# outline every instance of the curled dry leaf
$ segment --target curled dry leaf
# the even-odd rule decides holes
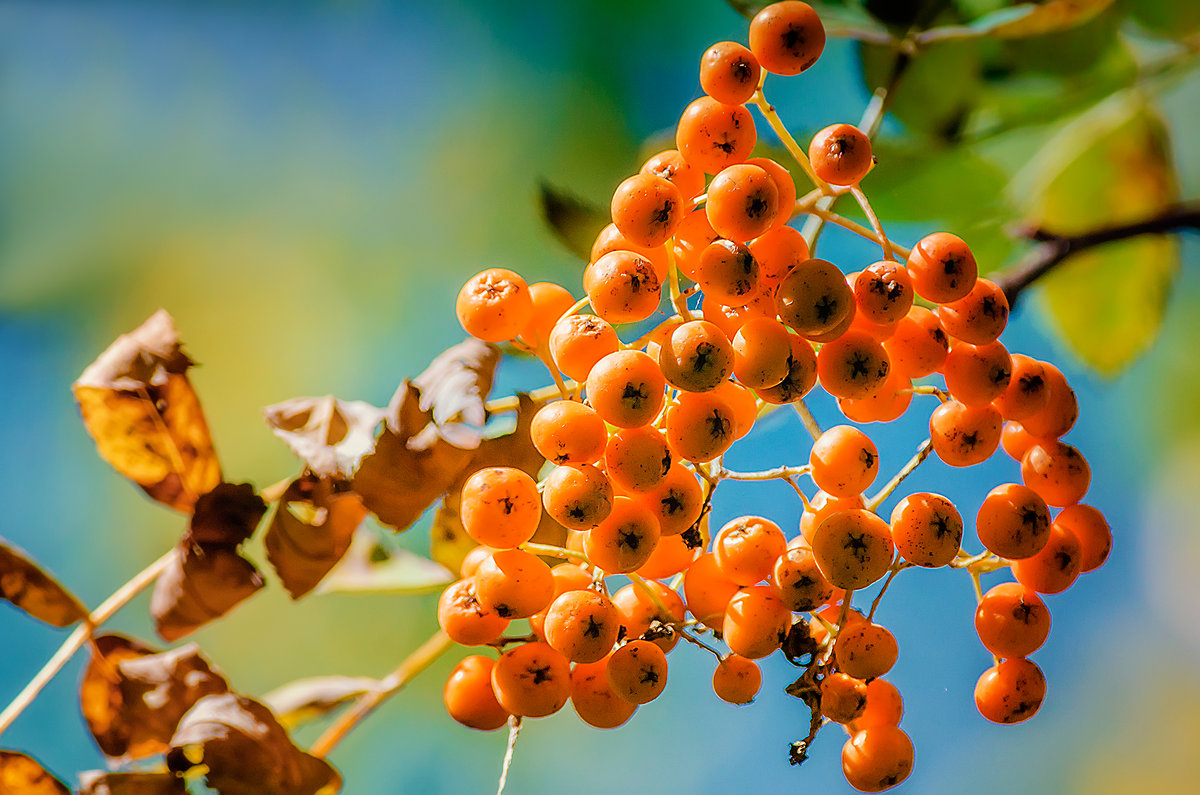
[[[57,627],[64,627],[86,618],[88,612],[78,600],[28,557],[23,551],[0,537],[0,596],[33,617]]]
[[[0,792],[4,795],[70,795],[68,788],[52,775],[39,763],[29,756],[16,751],[0,750]]]
[[[235,546],[250,537],[266,510],[266,505],[250,484],[221,483],[197,500],[194,513],[189,522],[188,541],[193,544],[203,545],[214,544]]]
[[[181,717],[203,696],[229,691],[226,680],[214,670],[194,643],[169,651],[158,653],[137,641],[119,635],[111,634],[96,638],[80,689],[81,710],[100,749],[109,757],[135,759],[165,753]]]
[[[330,675],[300,679],[284,685],[264,696],[262,700],[272,711],[281,725],[288,730],[329,713],[341,706],[367,693],[379,689],[381,682],[373,678]]]
[[[166,762],[172,771],[182,774],[197,768],[206,768],[204,775],[207,786],[221,795],[323,795],[339,791],[341,784],[340,776],[329,764],[297,748],[268,708],[258,702],[231,694],[208,696],[197,702],[182,719],[172,739]]]
[[[210,621],[221,616],[263,587],[264,581],[255,567],[230,547],[217,545],[202,547],[187,545],[177,548],[175,556],[156,581],[150,608],[158,634],[167,641],[177,640]]]
[[[338,485],[329,479],[306,476],[292,482],[280,500],[264,539],[268,558],[293,600],[311,591],[344,555],[349,547],[355,531],[367,512],[358,495],[348,491],[337,491]]]
[[[479,444],[482,429],[487,419],[485,402],[491,390],[495,371],[500,359],[500,353],[497,347],[469,337],[463,342],[444,351],[412,382],[421,394],[420,408],[424,411],[431,411],[434,423],[440,436],[458,447],[472,449]]]
[[[200,495],[207,493],[221,481],[220,467],[198,397],[185,373],[193,362],[184,354],[171,316],[161,309],[133,332],[121,336],[85,370],[72,387],[86,427],[95,441],[100,455],[123,475],[142,487],[151,497],[177,510],[189,512]]]
[[[80,784],[79,795],[186,795],[187,789],[183,779],[170,772],[110,772],[96,770],[79,773]]]
[[[275,434],[281,439],[303,460],[310,471],[319,477],[349,479],[363,457],[373,449],[375,430],[384,416],[384,410],[360,401],[343,401],[331,396],[319,397],[297,398],[270,406],[264,410],[267,421]]]

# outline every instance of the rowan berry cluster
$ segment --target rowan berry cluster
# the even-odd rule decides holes
[[[540,718],[571,704],[593,726],[613,729],[662,692],[668,677],[667,653],[682,639],[716,654],[712,688],[723,701],[748,703],[761,686],[757,661],[779,651],[805,672],[789,690],[813,708],[811,739],[825,721],[842,724],[849,735],[841,756],[847,781],[861,791],[881,791],[908,777],[914,746],[900,727],[902,697],[884,677],[898,658],[897,639],[873,617],[889,581],[905,567],[965,569],[980,595],[974,623],[982,644],[996,659],[975,686],[975,704],[986,719],[1009,724],[1031,718],[1045,697],[1045,677],[1029,657],[1048,637],[1050,614],[1039,594],[1056,594],[1106,559],[1112,535],[1100,511],[1082,504],[1091,476],[1082,454],[1061,440],[1077,417],[1076,395],[1055,365],[1010,352],[998,340],[1008,320],[1009,303],[998,285],[978,275],[975,258],[964,240],[945,232],[930,234],[909,251],[889,241],[858,184],[875,167],[868,135],[849,124],[824,129],[801,151],[763,95],[765,75],[798,75],[817,61],[826,40],[821,21],[805,2],[780,2],[763,9],[749,25],[749,46],[721,41],[702,55],[699,82],[705,93],[682,112],[674,149],[658,153],[614,190],[610,225],[597,236],[583,279],[583,301],[555,283],[528,284],[513,271],[491,268],[466,282],[456,312],[467,333],[489,342],[513,341],[547,363],[563,397],[542,407],[532,421],[531,442],[554,467],[539,481],[517,468],[489,467],[472,474],[462,492],[461,521],[476,547],[439,603],[439,623],[455,642],[501,652],[467,657],[453,671],[443,693],[450,716],[473,729],[498,729],[513,716]],[[849,424],[815,432],[808,464],[744,474],[725,469],[721,456],[766,413],[788,403],[810,419],[801,399],[819,384],[854,423],[889,422],[916,408],[914,394],[938,398],[920,454],[873,497],[864,496],[878,478],[879,452],[867,434]],[[988,494],[974,521],[981,554],[963,552],[964,521],[953,502],[937,493],[910,493],[883,519],[879,506],[930,451],[950,466],[967,467],[987,460],[1000,446],[1019,463],[1022,483],[1002,483]],[[761,516],[741,515],[709,538],[707,514],[721,479],[787,479],[806,507],[796,534]],[[851,274],[811,254],[808,240],[789,222],[811,214],[842,224],[880,243],[884,258]],[[757,105],[816,187],[800,198],[790,171],[771,159],[751,156],[758,137],[747,103]],[[831,213],[818,199],[853,195],[872,224],[870,230]],[[571,531],[563,548],[529,543],[544,514]],[[853,593],[884,581],[866,614],[852,607]],[[1003,569],[1016,578],[982,593],[979,575]],[[516,620],[528,620],[529,634],[506,635]],[[809,499],[798,478],[809,477],[818,491]],[[617,328],[641,335],[624,343]]]

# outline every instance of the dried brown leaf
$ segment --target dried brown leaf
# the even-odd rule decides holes
[[[300,679],[284,685],[264,696],[262,700],[272,711],[282,726],[289,730],[301,724],[327,714],[341,706],[367,693],[378,689],[381,685],[380,680],[364,677],[353,677],[338,675],[330,675]]]
[[[211,620],[221,616],[264,586],[263,579],[255,567],[230,547],[214,545],[206,548],[188,545],[179,547],[176,555],[156,581],[150,608],[159,635],[167,641],[175,641]]]
[[[355,531],[367,513],[359,496],[353,492],[337,491],[334,483],[326,478],[303,477],[292,482],[279,502],[264,539],[268,558],[292,598],[297,599],[312,590],[343,556],[349,547]]]
[[[203,696],[229,691],[226,680],[212,668],[194,643],[170,651],[157,653],[139,642],[119,635],[97,637],[80,689],[81,710],[98,745],[108,757],[136,759],[167,752],[169,742],[182,715]]]
[[[201,545],[212,544],[235,546],[250,537],[266,510],[266,506],[251,484],[221,483],[196,501],[194,513],[189,522],[188,543]]]
[[[183,352],[171,315],[161,309],[134,331],[120,336],[76,381],[73,388],[86,428],[96,442],[99,454],[123,475],[142,487],[151,497],[177,510],[189,512],[200,495],[207,493],[221,481],[220,467],[199,400],[186,374],[192,362]]]
[[[96,770],[79,773],[80,785],[79,795],[187,795],[187,787],[181,778],[170,772],[110,772]]]
[[[472,338],[441,352],[413,382],[421,394],[421,410],[432,411],[432,418],[442,438],[459,447],[471,449],[478,445],[487,416],[485,402],[491,390],[495,371],[500,359],[500,353],[497,347]]]
[[[0,537],[0,596],[33,617],[57,627],[64,627],[81,620],[89,614],[78,600],[27,556],[24,552]]]
[[[70,795],[69,789],[31,757],[17,751],[0,750],[0,792],[4,795]]]
[[[268,422],[276,436],[283,440],[305,463],[308,469],[319,477],[349,479],[361,460],[373,447],[375,430],[384,416],[384,410],[360,401],[343,401],[331,396],[296,398],[267,407],[264,411]]]
[[[268,708],[255,701],[231,694],[204,697],[184,716],[173,738],[167,757],[168,766],[179,775],[203,766],[206,785],[221,795],[323,795],[339,791],[341,784],[340,775],[327,763],[298,749]]]

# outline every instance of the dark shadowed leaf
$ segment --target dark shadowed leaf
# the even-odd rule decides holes
[[[0,537],[0,596],[33,617],[57,627],[65,627],[85,618],[88,613],[81,603],[35,563],[21,550]]]
[[[189,545],[177,549],[177,554],[157,580],[150,606],[158,634],[168,641],[174,641],[212,620],[221,616],[263,587],[264,583],[256,568],[230,547],[216,546],[201,548]]]
[[[608,209],[591,203],[543,181],[539,183],[539,199],[542,216],[559,241],[571,252],[587,262],[590,258],[591,251],[597,235],[611,221]]]
[[[109,757],[135,759],[165,753],[180,718],[196,701],[207,695],[228,692],[228,685],[224,678],[212,668],[194,643],[159,654],[133,639],[112,634],[96,638],[80,689],[81,710],[100,749]]]
[[[195,511],[189,522],[188,539],[190,543],[203,545],[214,544],[235,546],[250,537],[266,510],[266,506],[251,484],[222,483],[196,500]]]
[[[79,795],[186,795],[187,789],[183,779],[170,772],[121,772],[115,773],[96,770],[79,773],[80,785]]]
[[[270,406],[264,410],[267,421],[275,434],[286,443],[305,463],[308,469],[320,477],[349,479],[361,460],[373,447],[375,429],[384,416],[384,410],[360,401],[343,401],[331,396],[308,398],[297,398]]]
[[[1114,0],[1046,0],[1038,3],[1029,2],[1002,9],[980,17],[970,23],[969,28],[979,34],[1002,38],[1033,36],[1071,28],[1086,22],[1110,6]]]
[[[184,716],[173,738],[167,757],[168,766],[180,775],[194,769],[202,770],[207,786],[221,795],[326,795],[340,790],[341,780],[337,772],[325,762],[298,749],[267,707],[255,701],[229,694],[204,697]]]
[[[282,686],[264,696],[261,701],[269,707],[283,727],[290,730],[301,724],[318,718],[359,697],[380,687],[380,681],[371,678],[332,675],[300,679]]]
[[[346,554],[321,582],[317,588],[317,593],[352,592],[377,592],[412,595],[436,591],[456,578],[438,563],[404,549],[387,549],[364,527],[356,533]]]
[[[34,759],[20,752],[5,750],[0,750],[0,792],[4,795],[70,795],[68,788],[46,770]]]
[[[185,373],[193,362],[184,354],[171,315],[160,309],[137,329],[118,338],[75,382],[73,390],[86,426],[97,445],[98,451],[117,471],[143,488],[153,498],[181,511],[189,512],[197,498],[214,488],[221,480],[220,467],[198,398]]]
[[[327,478],[303,477],[292,482],[279,502],[264,539],[268,559],[293,599],[299,598],[314,588],[346,552],[356,529],[367,513],[358,494],[347,491],[337,491],[335,483]]]

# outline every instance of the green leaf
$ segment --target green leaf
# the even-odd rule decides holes
[[[988,13],[963,26],[948,26],[929,29],[917,37],[921,43],[949,39],[971,38],[985,36],[995,38],[1016,38],[1041,35],[1074,27],[1088,21],[1111,5],[1114,0],[1047,0],[1039,3],[1024,3]]]
[[[1027,218],[1037,227],[1055,234],[1074,234],[1151,217],[1178,199],[1166,125],[1140,94],[1126,91],[1099,105],[1072,122],[1045,146],[1016,184],[1028,199]],[[1161,325],[1167,297],[1179,267],[1178,241],[1172,236],[1142,236],[1085,250],[1059,265],[1039,282],[1049,315],[1073,352],[1103,375],[1114,376],[1150,345]]]
[[[316,593],[349,592],[366,592],[414,595],[437,591],[455,579],[449,570],[435,562],[404,549],[389,549],[382,546],[370,531],[360,527],[345,555],[316,588]]]
[[[968,114],[978,101],[983,61],[978,41],[946,41],[930,45],[917,56],[907,61],[901,78],[892,90],[888,106],[891,114],[913,132],[951,141],[957,137]],[[897,59],[903,57],[894,48],[863,43],[859,52],[865,86],[869,91],[892,83]]]
[[[569,250],[586,261],[590,259],[592,247],[599,232],[610,223],[610,215],[607,210],[542,181],[539,185],[539,201],[543,218],[562,244]]]
[[[1200,30],[1200,4],[1192,0],[1123,0],[1118,4],[1126,7],[1130,16],[1148,31],[1165,38],[1180,39],[1190,36]]]

